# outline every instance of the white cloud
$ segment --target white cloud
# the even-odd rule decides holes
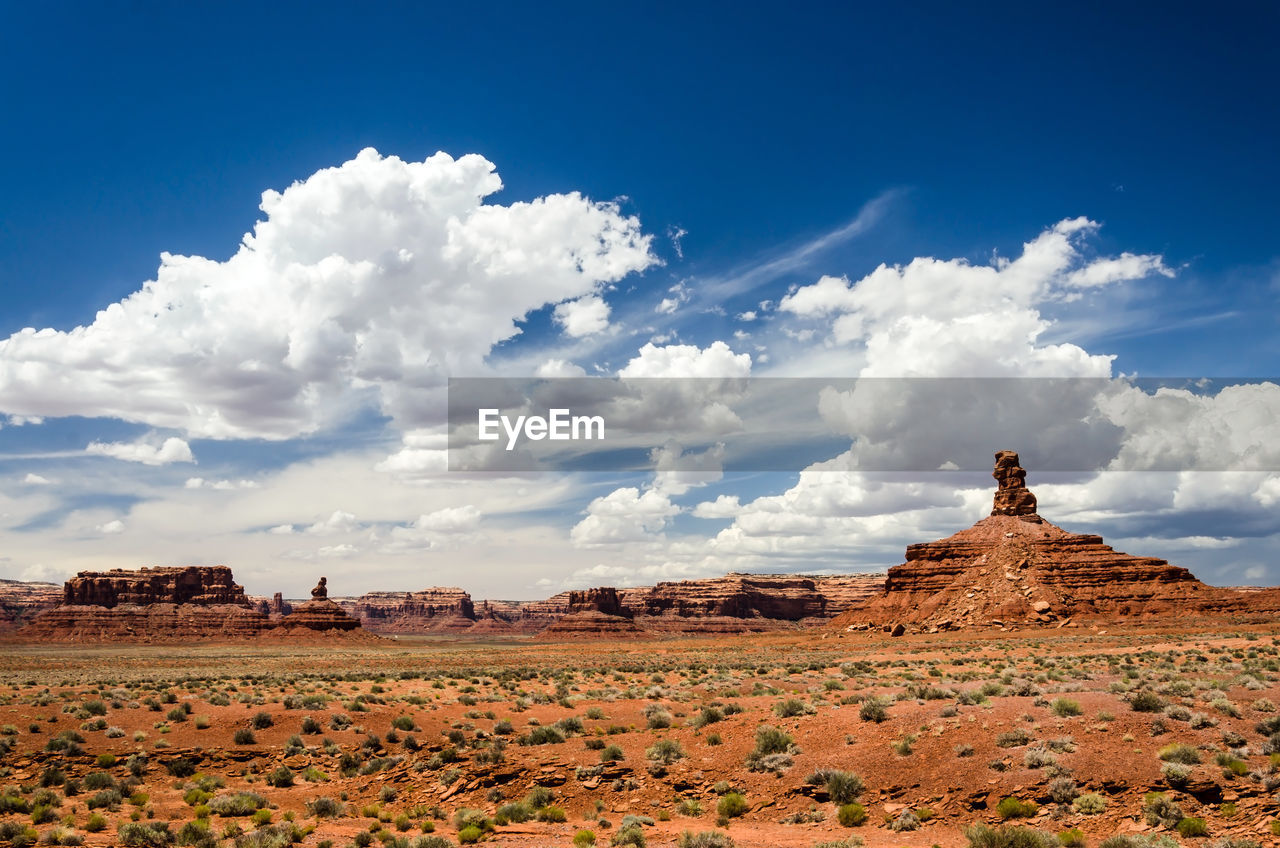
[[[327,518],[316,522],[305,528],[303,532],[314,535],[331,535],[352,532],[360,528],[360,523],[354,514],[340,510],[336,510]]]
[[[1198,468],[1204,470],[1234,469],[1239,470],[1280,468],[1280,445],[1274,435],[1280,431],[1280,385],[1268,382],[1224,387],[1215,394],[1197,394],[1188,390],[1164,388],[1149,393],[1134,385],[1098,397],[1098,408],[1107,419],[1124,429],[1123,446],[1109,467],[1119,470]]]
[[[574,338],[580,338],[602,332],[609,327],[610,306],[598,295],[590,295],[557,305],[553,314],[554,320],[563,327],[565,334]]]
[[[579,298],[656,261],[636,218],[623,216],[615,204],[593,202],[574,192],[503,206],[482,201],[502,187],[493,165],[480,156],[436,154],[421,162],[409,162],[368,149],[339,167],[324,169],[280,192],[266,191],[260,207],[265,215],[228,261],[163,253],[158,274],[133,295],[100,311],[91,324],[68,331],[25,329],[0,342],[0,408],[14,416],[89,416],[118,418],[205,438],[291,438],[343,420],[358,408],[374,406],[405,430],[424,424],[435,407],[424,408],[424,389],[441,384],[445,374],[479,370],[492,346],[519,333],[516,321],[543,305]]]
[[[104,456],[126,461],[155,466],[173,463],[194,463],[195,459],[187,442],[177,437],[170,437],[158,445],[146,440],[132,443],[112,443],[92,442],[85,449],[87,454]]]
[[[749,376],[751,369],[751,357],[748,353],[736,354],[724,341],[716,341],[704,349],[691,345],[674,345],[658,346],[647,342],[618,374],[625,378],[732,378]]]
[[[35,473],[27,473],[23,479],[23,484],[34,485],[50,485],[55,481]]]
[[[668,315],[674,314],[680,307],[690,299],[692,293],[688,285],[682,281],[672,286],[668,289],[669,296],[663,298],[655,308],[655,312],[659,314]]]
[[[595,547],[642,541],[655,541],[668,522],[679,510],[664,493],[652,489],[642,492],[637,487],[623,487],[592,501],[587,508],[587,515],[569,532],[573,545],[584,547]]]
[[[105,535],[111,535],[123,533],[126,530],[125,525],[120,519],[115,519],[95,526],[95,530]]]
[[[253,480],[242,479],[233,481],[228,479],[216,480],[210,480],[198,477],[187,478],[184,484],[184,489],[209,489],[222,491],[259,488],[260,484]]]
[[[661,447],[650,451],[650,461],[654,464],[655,472],[652,488],[665,495],[674,496],[682,495],[693,488],[704,486],[722,479],[725,444],[718,443],[701,452],[686,452],[679,444],[669,442]]]
[[[692,510],[692,514],[697,517],[707,519],[720,519],[737,517],[743,511],[738,495],[722,495],[717,496],[715,501],[698,503]]]
[[[381,547],[382,552],[394,553],[433,550],[457,546],[465,541],[475,539],[483,514],[476,506],[468,504],[460,507],[448,507],[421,515],[409,525],[391,528],[390,541]]]
[[[858,344],[865,355],[861,376],[1110,376],[1112,356],[1090,354],[1074,344],[1039,344],[1038,339],[1051,324],[1040,313],[1037,305],[1074,296],[1082,288],[1097,287],[1156,274],[1171,274],[1159,256],[1125,254],[1117,258],[1085,259],[1081,242],[1099,226],[1093,222],[1079,218],[1064,220],[1025,245],[1019,258],[979,267],[961,259],[916,258],[906,265],[880,266],[859,281],[827,276],[784,297],[778,309],[804,319],[830,319],[830,342],[839,345]]]
[[[540,378],[573,378],[586,376],[585,369],[575,364],[559,358],[552,358],[541,364],[536,370],[535,375]]]

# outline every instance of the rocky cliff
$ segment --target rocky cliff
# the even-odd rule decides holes
[[[462,589],[454,587],[434,587],[415,592],[370,592],[355,598],[335,599],[349,614],[360,620],[363,626],[375,632],[399,634],[445,632],[459,632],[471,629],[479,619],[470,595]]]
[[[274,622],[234,581],[230,568],[223,566],[192,566],[169,568],[115,569],[105,572],[82,572],[64,584],[60,605],[38,614],[17,632],[18,639],[38,641],[89,641],[176,642],[287,636],[302,632],[351,632],[360,626],[324,597],[322,580],[310,601]],[[285,607],[278,594],[267,610],[283,614]]]
[[[1004,627],[1027,623],[1045,624],[1069,620],[1163,616],[1210,616],[1257,611],[1274,602],[1274,592],[1252,595],[1204,585],[1187,570],[1160,559],[1117,552],[1096,535],[1070,533],[1039,516],[1035,496],[1025,487],[1025,473],[1015,452],[997,452],[994,476],[999,483],[991,515],[946,539],[908,546],[905,563],[890,568],[882,592],[832,622],[838,628],[891,627],[900,623],[908,629],[940,630],[984,626]]]
[[[641,629],[661,633],[730,633],[792,628],[828,619],[880,591],[885,575],[803,576],[730,574],[726,577],[662,583],[655,586],[621,589],[608,587],[563,592],[541,601],[485,600],[477,606],[466,591],[455,587],[436,587],[414,592],[373,592],[354,598],[336,598],[346,612],[360,619],[363,626],[376,633],[403,634],[529,635],[539,633],[565,616],[585,612],[598,612],[630,619]]]
[[[610,586],[568,592],[568,612],[546,627],[540,634],[540,638],[547,639],[594,637],[635,637],[645,635],[644,631],[634,623],[632,612],[623,606],[618,591]]]
[[[20,627],[39,613],[57,606],[62,600],[64,590],[61,586],[52,583],[0,580],[0,632],[7,632]]]
[[[144,605],[153,604],[234,605],[246,607],[252,606],[242,587],[234,583],[231,569],[225,566],[145,567],[138,570],[113,569],[105,572],[81,572],[64,584],[62,605],[67,606],[92,606],[110,608],[123,604]]]

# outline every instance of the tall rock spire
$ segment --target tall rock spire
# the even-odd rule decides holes
[[[1035,516],[1038,520],[1036,496],[1025,486],[1026,470],[1020,466],[1019,455],[1014,451],[1002,450],[995,453],[995,465],[992,475],[998,482],[998,488],[994,496],[991,515],[1018,516]]]

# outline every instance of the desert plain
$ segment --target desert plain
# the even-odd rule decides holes
[[[834,629],[667,640],[487,641],[429,638],[315,646],[288,642],[170,646],[9,645],[0,661],[0,836],[9,844],[311,846],[443,846],[476,842],[507,846],[920,846],[1070,845],[1148,846],[1275,843],[1280,767],[1280,635],[1274,626],[1120,626],[891,635]]]

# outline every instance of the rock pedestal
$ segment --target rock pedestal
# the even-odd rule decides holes
[[[311,599],[294,608],[292,612],[280,619],[279,626],[284,629],[303,628],[313,631],[352,631],[360,627],[360,621],[346,613],[340,605],[327,597],[327,578],[321,577],[318,584],[311,592]]]
[[[1097,535],[1071,533],[1039,517],[1016,452],[999,451],[993,475],[998,482],[991,516],[945,539],[907,546],[905,563],[890,568],[882,593],[832,620],[832,627],[843,629],[891,628],[902,623],[908,629],[931,631],[979,627],[1007,627],[1028,624],[1050,624],[1101,618],[1190,617],[1261,612],[1266,604],[1277,605],[1275,593],[1247,594],[1205,585],[1186,570],[1159,558],[1135,556],[1113,550]]]

